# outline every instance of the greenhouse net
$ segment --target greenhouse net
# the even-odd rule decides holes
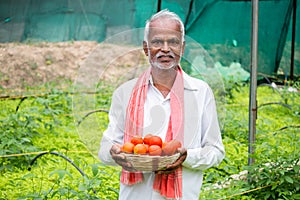
[[[227,0],[190,0],[186,1],[176,0],[155,0],[149,1],[133,0],[41,0],[0,0],[0,42],[14,42],[45,41],[52,42],[86,40],[101,42],[116,34],[130,30],[144,27],[145,21],[160,8],[176,12],[183,19],[186,29],[186,35],[196,42],[201,44],[208,52],[214,61],[222,66],[227,66],[229,70],[236,70],[229,67],[234,63],[239,63],[243,70],[249,71],[250,66],[251,34],[251,1]],[[291,59],[293,0],[266,0],[259,2],[259,32],[258,73],[266,75],[282,74],[289,77]],[[296,23],[296,39],[295,43],[294,73],[299,75],[300,67],[300,28],[298,19]],[[131,37],[139,46],[142,42],[142,30],[136,34],[123,35],[123,37]],[[189,45],[187,52],[193,51],[193,45]],[[296,14],[300,17],[299,8]],[[220,72],[229,73],[224,69]],[[243,74],[243,79],[248,79]]]

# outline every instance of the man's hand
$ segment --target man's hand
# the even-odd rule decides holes
[[[175,170],[180,167],[185,160],[187,156],[187,150],[184,148],[179,148],[178,147],[177,152],[181,154],[180,155],[179,157],[174,163],[167,165],[166,169],[158,171],[155,173],[162,174],[167,174],[171,173]]]
[[[120,154],[121,152],[121,146],[118,144],[116,144],[112,146],[110,150],[110,153],[115,162],[126,170],[129,171],[133,172],[136,171],[133,167],[131,163],[127,161],[125,155]]]

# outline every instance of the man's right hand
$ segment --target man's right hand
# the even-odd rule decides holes
[[[110,153],[115,162],[122,167],[127,171],[133,172],[136,171],[133,167],[131,163],[127,161],[125,155],[119,153],[121,153],[121,146],[119,144],[115,144],[111,147],[110,152]]]

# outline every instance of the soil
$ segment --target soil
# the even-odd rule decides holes
[[[124,77],[126,73],[128,78],[137,75],[132,73],[127,74],[128,70],[132,71],[136,66],[145,64],[146,59],[141,48],[129,46],[124,46],[109,44],[101,44],[91,41],[77,41],[73,42],[46,43],[48,42],[30,44],[18,43],[0,43],[0,88],[7,90],[22,89],[43,85],[49,83],[54,83],[58,86],[63,86],[66,80],[76,83],[82,83],[88,86],[94,85],[102,79],[106,79],[114,82],[116,77]]]
[[[95,85],[104,80],[112,84],[118,85],[126,80],[136,76],[147,66],[147,57],[145,56],[141,47],[103,43],[99,43],[91,41],[75,41],[73,42],[65,42],[51,43],[47,42],[33,43],[0,43],[0,89],[5,89],[1,91],[23,90],[29,87],[42,86],[46,84],[53,83],[57,87],[62,87],[70,83],[94,89]],[[213,59],[224,62],[224,66],[229,66],[234,56],[227,56],[231,59],[229,60],[217,56],[221,55],[214,52],[218,47],[214,47],[209,50],[210,55],[214,55]],[[299,65],[299,51],[296,49],[295,60],[296,67]],[[288,60],[290,56],[285,55],[281,62],[288,66]],[[222,51],[222,48],[218,48],[218,51]]]

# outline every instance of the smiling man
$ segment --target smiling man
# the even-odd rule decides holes
[[[195,200],[199,198],[203,175],[202,171],[220,163],[224,157],[225,152],[221,136],[213,93],[207,83],[189,76],[180,68],[180,60],[184,52],[185,43],[184,36],[184,27],[180,18],[174,13],[164,9],[152,16],[146,24],[143,45],[144,53],[148,56],[150,67],[139,78],[131,80],[123,84],[114,92],[109,117],[109,125],[103,136],[100,146],[99,157],[106,164],[119,165],[123,167],[120,179],[120,188],[119,199],[130,200],[141,199],[145,200],[176,199]],[[134,136],[144,136],[148,133],[159,136],[166,141],[175,139],[181,142],[182,147],[176,150],[181,154],[177,161],[170,163],[165,170],[150,172],[135,171],[132,166],[121,153],[121,145],[128,141]]]

